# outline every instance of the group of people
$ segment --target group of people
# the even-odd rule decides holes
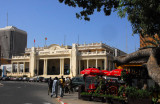
[[[60,79],[57,77],[56,77],[52,80],[51,76],[48,81],[48,96],[51,91],[51,96],[52,98],[55,94],[55,97],[58,97],[58,91],[59,89],[60,97],[63,97],[65,89],[69,89],[68,90],[70,94],[71,86],[71,82],[72,82],[70,78],[68,76],[68,79],[67,77],[65,81],[65,77],[64,79],[62,75]]]

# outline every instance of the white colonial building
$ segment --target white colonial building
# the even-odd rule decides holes
[[[34,47],[25,49],[25,54],[22,56],[13,56],[11,61],[12,67],[11,72],[6,74],[8,75],[6,76],[21,76],[26,75],[29,77],[39,76],[46,77],[53,77],[57,76],[59,77],[63,75],[65,77],[73,77],[79,75],[81,71],[87,68],[97,68],[101,70],[110,70],[114,69],[113,59],[115,56],[119,56],[124,54],[126,54],[118,49],[114,48],[113,48],[103,43],[93,43],[91,44],[84,44],[78,45],[80,44],[74,44],[71,46],[65,46],[61,45],[53,44],[47,47]]]

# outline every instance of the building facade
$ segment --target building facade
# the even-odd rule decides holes
[[[125,53],[115,48],[113,48],[103,43],[92,43],[90,44],[80,44],[82,45],[76,44],[72,44],[72,46],[65,46],[61,45],[53,44],[47,47],[34,47],[27,49],[26,47],[24,56],[13,56],[11,61],[12,67],[11,73],[7,73],[7,76],[21,76],[26,75],[30,77],[39,76],[48,78],[49,77],[53,77],[57,76],[59,77],[63,75],[65,77],[73,77],[81,74],[79,72],[87,68],[97,68],[101,70],[110,70],[114,69],[114,65],[113,60],[114,56],[117,55],[116,56],[125,54]]]
[[[13,26],[8,26],[4,28],[0,28],[0,59],[2,58],[7,59],[11,59],[13,55],[19,55],[24,54],[25,50],[25,49],[27,46],[27,33],[24,31],[17,28]]]

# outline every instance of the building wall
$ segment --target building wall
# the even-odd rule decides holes
[[[27,45],[27,33],[25,31],[15,28],[17,27],[10,26],[6,26],[8,27],[2,28],[0,30],[0,39],[1,51],[1,55],[3,58],[7,58],[8,59],[12,57],[12,55],[23,55],[25,51],[25,49]]]
[[[29,72],[27,73],[26,74],[31,77],[35,76],[50,77],[56,77],[54,76],[61,77],[62,75],[65,77],[73,77],[81,74],[79,72],[87,68],[98,68],[101,70],[112,70],[113,68],[113,61],[114,57],[115,49],[107,46],[105,44],[99,43],[95,43],[97,44],[87,44],[83,45],[73,44],[72,47],[66,46],[61,46],[54,44],[51,45],[47,47],[37,47],[39,48],[33,47],[29,49],[26,49],[25,54],[24,56],[16,56],[12,57],[12,63],[16,63],[17,65],[17,74],[13,73],[7,74],[11,76],[14,75],[24,75],[26,71],[25,70],[21,73],[20,71],[19,73],[19,64],[23,62],[25,64],[29,62]],[[50,72],[52,73],[52,70],[55,70],[55,72],[60,72],[57,74],[49,74]],[[26,69],[26,65],[24,65],[24,69]],[[68,73],[69,71],[69,74],[66,74],[66,72]]]

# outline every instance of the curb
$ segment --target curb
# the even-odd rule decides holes
[[[68,103],[64,103],[61,99],[60,97],[56,98],[59,100],[57,101],[61,103],[59,104],[66,104]]]

